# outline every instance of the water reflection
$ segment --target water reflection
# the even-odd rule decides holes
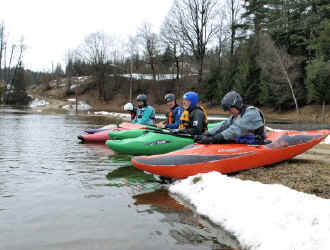
[[[180,245],[193,244],[191,245],[207,246],[213,249],[226,249],[228,250],[238,248],[238,242],[229,234],[219,227],[211,223],[207,220],[196,213],[191,209],[170,196],[166,188],[161,188],[154,191],[132,196],[135,200],[134,205],[138,207],[137,209],[138,213],[148,213],[146,214],[160,213],[165,216],[160,221],[168,224],[172,227],[169,232],[170,236]]]

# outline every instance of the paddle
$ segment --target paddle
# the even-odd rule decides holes
[[[150,132],[162,134],[174,136],[185,138],[188,138],[193,139],[194,137],[193,135],[181,133],[173,133],[169,131],[171,130],[163,129],[162,130],[158,129],[149,128],[144,132],[148,133]]]

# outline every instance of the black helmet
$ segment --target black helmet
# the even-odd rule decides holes
[[[174,94],[170,93],[169,93],[167,94],[166,94],[164,98],[166,104],[167,103],[171,101],[175,101],[176,99]]]
[[[147,96],[145,94],[141,94],[137,96],[136,101],[139,102],[143,102],[145,107],[146,105],[147,107]]]
[[[234,107],[238,109],[240,111],[243,106],[243,101],[241,96],[235,91],[230,91],[222,98],[221,105],[223,109],[223,110],[227,111],[232,107]]]

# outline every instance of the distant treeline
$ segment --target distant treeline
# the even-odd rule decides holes
[[[63,73],[60,66],[56,67],[56,74],[68,77],[82,75],[93,75],[100,98],[106,101],[111,99],[122,88],[131,95],[140,92],[152,93],[153,97],[161,98],[167,92],[174,92],[180,96],[185,89],[193,89],[199,93],[203,101],[212,104],[219,104],[222,96],[227,92],[233,89],[239,92],[247,103],[254,105],[274,108],[276,110],[286,110],[294,108],[299,112],[299,108],[307,104],[330,104],[330,2],[322,0],[296,0],[292,1],[264,0],[231,0],[227,1],[211,0],[175,0],[159,32],[153,32],[151,25],[146,23],[139,28],[136,35],[125,44],[126,50],[125,56],[119,54],[123,49],[104,33],[94,33],[89,35],[81,46],[67,55],[67,64]],[[121,73],[146,73],[154,75],[154,80],[142,87],[132,81],[129,86],[122,84],[120,78],[107,76]],[[163,73],[177,74],[176,80],[156,81],[156,76]],[[179,74],[190,77],[179,78]],[[149,83],[151,87],[145,88]]]

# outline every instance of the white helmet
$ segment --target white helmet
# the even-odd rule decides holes
[[[131,103],[126,103],[124,106],[124,110],[127,111],[133,111],[134,109],[133,104]]]

